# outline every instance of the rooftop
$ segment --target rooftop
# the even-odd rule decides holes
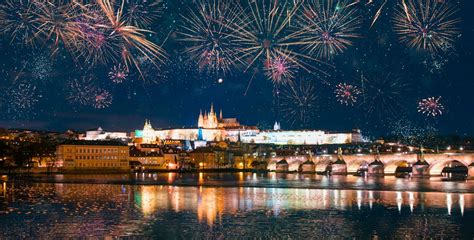
[[[126,146],[128,145],[119,141],[112,141],[114,140],[106,141],[101,141],[83,140],[69,140],[64,142],[60,145],[82,145],[86,146],[90,145],[97,146]]]

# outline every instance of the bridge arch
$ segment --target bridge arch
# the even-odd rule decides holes
[[[396,160],[386,163],[385,164],[384,170],[384,174],[395,174],[398,168],[401,167],[409,167],[411,164],[406,160]]]
[[[350,173],[354,173],[358,171],[359,169],[363,169],[367,170],[369,162],[368,162],[364,160],[355,160],[347,164],[347,172]]]
[[[430,164],[429,170],[429,174],[432,175],[441,175],[444,168],[447,167],[451,167],[449,166],[455,167],[453,166],[465,167],[467,173],[468,169],[469,163],[465,161],[456,159],[440,159],[438,160],[432,161]]]
[[[327,170],[328,166],[330,166],[332,162],[331,160],[327,159],[325,160],[321,160],[316,163],[315,171],[318,172],[323,172]]]

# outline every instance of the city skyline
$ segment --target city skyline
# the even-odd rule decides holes
[[[35,38],[35,48],[25,43],[18,34],[14,36],[12,27],[5,24],[0,47],[2,51],[2,78],[0,90],[4,92],[0,107],[4,113],[0,121],[1,127],[61,131],[68,129],[84,130],[100,126],[112,130],[132,130],[148,118],[157,126],[170,127],[195,126],[195,111],[213,104],[245,123],[271,129],[275,121],[281,122],[283,129],[314,129],[343,130],[359,128],[374,136],[434,133],[468,135],[474,134],[474,115],[471,110],[470,94],[474,84],[469,78],[474,75],[473,69],[469,67],[474,63],[473,54],[474,27],[470,15],[473,3],[465,1],[449,1],[445,3],[428,3],[438,7],[449,7],[445,28],[447,37],[417,47],[403,39],[403,19],[399,2],[346,3],[347,14],[354,19],[350,28],[339,30],[348,32],[344,41],[338,42],[331,38],[320,40],[328,45],[305,45],[286,53],[287,57],[274,57],[271,63],[259,57],[244,60],[242,56],[258,56],[258,52],[244,52],[252,43],[246,40],[249,36],[237,33],[237,45],[227,50],[221,45],[223,53],[236,55],[234,61],[212,65],[195,58],[193,51],[205,51],[194,40],[203,36],[192,27],[200,23],[199,15],[183,16],[189,12],[199,13],[197,3],[206,6],[202,11],[210,11],[218,6],[212,1],[178,3],[174,1],[157,1],[158,12],[151,12],[150,19],[136,19],[128,24],[137,24],[137,29],[150,30],[145,39],[158,45],[156,67],[138,56],[137,62],[127,65],[118,61],[100,63],[100,59],[83,59],[84,52],[78,59],[65,42],[50,42]],[[302,26],[313,26],[302,12],[317,12],[322,9],[317,5],[293,6],[285,1],[285,8],[297,10],[286,17],[285,30],[292,41],[266,46],[264,36],[261,40],[262,49],[279,50],[314,37],[299,31]],[[227,17],[264,10],[242,0],[242,10],[220,13]],[[6,21],[16,6],[6,4],[2,8]],[[304,57],[286,58],[303,52],[299,48],[312,52]],[[248,20],[245,31],[253,31],[253,21]],[[417,9],[413,8],[405,14],[416,15]]]

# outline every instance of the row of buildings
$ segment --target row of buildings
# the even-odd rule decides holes
[[[254,126],[241,125],[237,118],[224,118],[221,110],[218,117],[212,104],[208,113],[200,111],[197,121],[197,126],[193,128],[154,129],[150,121],[146,119],[143,128],[128,134],[124,132],[108,132],[100,128],[88,131],[82,137],[83,140],[102,140],[111,139],[132,142],[136,144],[160,144],[166,141],[190,141],[197,147],[202,146],[204,142],[226,141],[231,142],[237,142],[257,144],[290,145],[314,145],[337,144],[346,144],[363,142],[365,141],[359,129],[346,132],[332,132],[320,130],[281,130],[280,123],[276,122],[273,130],[262,130]]]
[[[132,170],[151,170],[174,170],[234,168],[241,169],[250,168],[254,155],[238,146],[231,146],[224,142],[218,142],[190,151],[184,150],[181,142],[166,145],[148,144],[142,144],[130,146],[119,141],[103,141],[76,140],[66,142],[58,146],[53,166],[67,172],[89,172],[97,170],[101,172],[126,172]]]

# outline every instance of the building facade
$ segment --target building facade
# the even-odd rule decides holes
[[[58,165],[63,167],[64,171],[99,170],[107,170],[111,172],[124,172],[129,171],[129,147],[118,142],[108,141],[72,141],[57,146],[56,155]]]

